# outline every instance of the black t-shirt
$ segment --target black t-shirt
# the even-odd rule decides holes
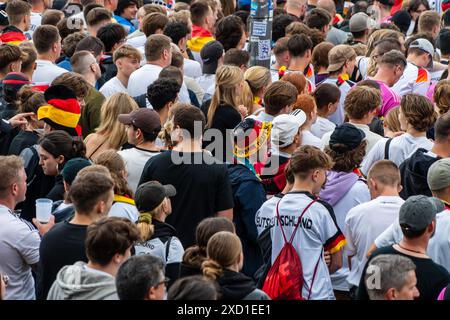
[[[366,288],[364,278],[368,264],[374,257],[383,254],[394,254],[403,256],[411,259],[417,267],[415,271],[417,280],[417,284],[416,286],[420,294],[418,300],[436,300],[442,290],[450,281],[450,275],[446,269],[432,261],[430,258],[420,258],[404,254],[394,249],[392,245],[387,247],[379,248],[374,252],[365,266],[362,275],[357,292],[357,300],[367,300],[369,299]]]
[[[9,148],[8,154],[11,155],[20,155],[21,152],[26,148],[30,147],[38,143],[39,138],[39,134],[35,131],[20,131],[14,139],[13,139]]]
[[[67,265],[71,265],[78,261],[87,261],[85,250],[85,242],[87,227],[86,225],[78,225],[72,224],[67,221],[64,221],[57,224],[47,233],[43,236],[40,246],[40,259],[38,267],[36,290],[36,295],[37,299],[46,299],[49,291],[56,278],[57,274],[62,267]]]
[[[145,166],[140,180],[139,185],[145,182],[155,180],[163,184],[171,184],[177,189],[177,195],[171,198],[172,204],[172,212],[165,221],[172,225],[177,231],[181,242],[185,248],[195,244],[195,229],[198,223],[205,218],[213,216],[216,212],[228,209],[233,208],[233,197],[227,168],[225,164],[220,164],[213,158],[204,152],[186,153],[182,153],[175,151],[166,151],[149,159]],[[182,164],[175,164],[171,159],[187,159]]]

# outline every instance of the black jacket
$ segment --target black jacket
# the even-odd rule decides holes
[[[220,288],[219,290],[221,295],[220,300],[269,300],[268,296],[263,292],[256,288],[255,284],[252,279],[244,275],[244,274],[225,269],[223,273],[217,280]]]

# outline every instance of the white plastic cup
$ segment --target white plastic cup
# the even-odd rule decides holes
[[[53,202],[51,199],[41,198],[36,200],[36,217],[39,222],[44,223],[48,223],[50,218]]]

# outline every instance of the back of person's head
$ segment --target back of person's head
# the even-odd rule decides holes
[[[442,19],[444,27],[450,27],[450,11],[448,10],[447,10],[443,13],[442,18]]]
[[[174,80],[179,84],[180,88],[183,84],[184,79],[182,70],[182,66],[178,66],[176,65],[178,64],[174,63],[174,59],[172,59],[172,64],[162,69],[158,77],[158,79],[169,79]],[[174,52],[173,57],[178,55],[178,54],[182,57],[178,52]],[[178,61],[178,56],[177,59]]]
[[[160,285],[164,282],[164,264],[160,259],[152,255],[146,255],[148,254],[134,256],[125,261],[120,267],[116,275],[116,283],[117,293],[120,300],[148,300],[152,298],[151,293]]]
[[[240,18],[234,15],[230,15],[225,17],[218,22],[216,26],[215,35],[217,41],[221,42],[224,48],[225,52],[233,48],[237,48],[241,41],[245,33],[245,26]]]
[[[186,37],[189,33],[188,27],[185,23],[176,21],[171,21],[166,24],[163,31],[164,35],[168,36],[172,41],[174,44],[178,44],[180,40]]]
[[[87,26],[91,27],[95,27],[111,22],[112,16],[111,12],[104,8],[105,7],[99,6],[101,7],[95,7],[93,8],[87,13],[86,18],[86,22]]]
[[[59,166],[59,171],[63,167],[64,163],[73,158],[78,157],[85,157],[86,149],[84,142],[75,137],[75,139],[71,136],[65,131],[60,130],[56,130],[48,133],[43,136],[39,141],[39,146],[50,154],[55,158],[62,156],[64,158],[63,162]]]
[[[207,16],[209,12],[210,8],[207,2],[202,0],[200,0],[193,2],[190,6],[191,20],[194,25],[202,26],[204,20]]]
[[[267,89],[264,95],[265,109],[267,113],[274,116],[281,112],[285,108],[293,104],[296,100],[298,93],[298,91],[294,85],[286,81],[274,81]]]
[[[117,255],[126,256],[119,259],[122,261],[126,259],[129,252],[135,241],[138,240],[139,234],[136,225],[128,219],[117,217],[106,217],[94,222],[87,227],[85,245],[86,251],[86,255],[90,262],[102,266],[106,266],[112,262],[116,263],[119,258]]]
[[[410,288],[413,283],[414,285],[416,266],[409,257],[393,254],[383,254],[375,257],[368,263],[368,267],[364,275],[364,280],[366,284],[368,296],[370,300],[412,300],[420,295],[415,286]],[[372,285],[372,282],[375,275],[377,282],[377,286]]]
[[[202,111],[198,108],[193,106],[187,106],[189,107],[179,109],[174,113],[173,117],[173,121],[174,129],[178,127],[184,131],[182,132],[188,134],[188,138],[193,139],[200,139],[203,133],[205,125],[205,118]]]
[[[311,31],[311,29],[306,25],[300,22],[296,21],[291,23],[286,27],[285,32],[286,30],[286,36],[290,37],[296,34],[302,34],[309,35]]]
[[[62,11],[53,9],[49,9],[45,10],[42,16],[41,24],[44,25],[52,25],[56,27],[56,26],[60,20],[61,21],[64,16],[64,14]]]
[[[19,113],[27,113],[31,112],[37,114],[38,109],[42,106],[47,104],[46,99],[45,101],[44,95],[41,91],[33,90],[31,86],[27,85],[21,88],[18,92],[17,95],[19,103]],[[29,121],[32,119],[26,119]]]
[[[75,16],[70,16],[72,17],[64,18],[58,22],[56,26],[62,39],[64,39],[69,35],[73,33],[79,32],[83,32],[84,30],[84,23],[83,19],[80,18]]]
[[[434,127],[435,135],[435,141],[438,142],[445,142],[450,143],[450,114],[448,111],[447,113],[438,118],[436,122]]]
[[[88,36],[85,33],[81,32],[77,32],[67,36],[62,42],[62,50],[65,56],[69,58],[71,58],[74,53],[78,43],[82,41],[82,40]]]
[[[33,44],[29,42],[22,42],[19,46],[20,49],[22,53],[22,64],[21,71],[24,73],[33,71],[35,66],[35,63],[37,59],[37,52]]]
[[[286,35],[286,27],[292,23],[293,22],[298,21],[292,15],[286,14],[281,14],[276,16],[275,16],[273,20],[272,31],[272,41],[275,42]]]
[[[165,27],[168,23],[169,22],[169,18],[165,15],[161,13],[156,13],[156,12],[145,16],[142,21],[142,31],[146,36],[147,37],[151,35],[156,33],[159,29],[160,32],[163,31]],[[177,44],[179,42],[173,42]]]
[[[172,47],[172,55],[171,64],[169,67],[171,66],[174,67],[180,71],[183,70],[184,66],[184,59],[183,55],[179,52],[178,51],[174,51]],[[180,75],[183,77],[183,74]]]
[[[418,32],[421,33],[432,33],[436,27],[439,27],[441,23],[441,20],[438,12],[430,10],[422,13],[420,15],[418,19]]]
[[[318,72],[320,67],[327,68],[329,64],[328,55],[329,51],[333,48],[333,44],[329,42],[323,42],[314,47],[314,48],[312,52],[312,56],[311,63],[313,64],[315,72],[317,73]]]
[[[91,52],[84,50],[82,51],[78,51],[74,53],[70,60],[72,68],[72,71],[80,74],[83,75],[89,74],[89,73],[94,71],[92,71],[92,64],[98,63],[96,59]]]
[[[173,14],[170,18],[170,21],[174,21],[183,23],[184,24],[185,24],[188,29],[188,34],[191,34],[192,32],[192,27],[191,14],[189,10],[190,9],[186,10],[182,10],[174,13]]]
[[[11,63],[20,61],[22,57],[22,53],[20,48],[18,46],[7,44],[0,44],[0,72],[5,74],[8,73],[13,70],[9,70],[8,71],[8,67]],[[18,71],[20,70],[15,70],[13,71]]]
[[[401,180],[400,175],[400,171],[397,165],[393,162],[389,160],[379,160],[373,164],[368,173],[367,180],[374,180],[379,183],[385,186],[396,187],[400,186]]]
[[[255,66],[250,68],[244,73],[244,79],[248,84],[251,90],[253,95],[255,95],[259,92],[264,88],[268,86],[271,81],[271,75],[270,71],[266,68],[259,66]]]
[[[309,28],[320,29],[318,30],[323,30],[323,28],[329,25],[331,20],[331,16],[325,9],[319,8],[315,8],[310,11],[307,14],[305,18],[305,23]]]
[[[54,79],[51,85],[63,85],[67,87],[73,91],[78,99],[84,99],[87,95],[90,89],[89,85],[83,77],[79,74],[72,72],[66,72]]]
[[[442,29],[440,33],[439,32],[438,40],[440,45],[441,55],[446,57],[450,56],[450,28],[449,30],[448,27],[446,29]],[[450,10],[447,11],[450,12]]]
[[[293,106],[293,110],[295,110],[299,109],[305,112],[307,119],[307,121],[312,121],[313,117],[314,111],[317,111],[317,108],[315,100],[310,94],[299,94],[296,101]]]
[[[175,103],[176,100],[181,87],[177,80],[168,78],[160,78],[153,82],[147,89],[147,98],[155,111],[159,111],[163,109],[170,102]]]
[[[318,148],[313,146],[305,145],[297,149],[292,155],[290,162],[290,167],[292,172],[294,176],[299,178],[303,180],[308,178],[311,172],[319,169],[323,169],[328,170],[332,168],[333,162],[331,158],[325,153]]]
[[[386,128],[393,132],[399,132],[402,130],[401,127],[398,117],[400,110],[400,105],[389,110],[387,114],[385,115],[383,123]]]
[[[274,46],[273,51],[274,55],[277,57],[287,52],[288,50],[288,45],[289,37],[283,37],[279,39],[278,39]]]
[[[250,60],[250,55],[248,51],[234,48],[232,48],[227,51],[224,56],[224,65],[230,65],[238,67],[247,66]]]
[[[301,73],[297,72],[292,72],[284,75],[283,76],[280,80],[288,82],[294,85],[296,88],[299,94],[305,93],[307,88],[307,80],[305,76]]]
[[[166,12],[165,8],[161,5],[150,3],[141,6],[137,14],[138,19],[139,17],[143,18],[143,17],[152,13],[160,13],[165,14]],[[143,15],[139,16],[140,12]]]
[[[106,53],[112,53],[114,47],[124,42],[127,35],[127,33],[122,25],[115,23],[110,23],[103,26],[98,30],[97,34],[97,38],[101,40],[104,44]]]
[[[9,196],[11,192],[11,188],[13,184],[19,184],[20,175],[22,170],[24,169],[24,163],[22,158],[14,155],[8,156],[0,156],[0,174],[2,178],[0,181],[0,198],[3,199]]]
[[[89,174],[83,174],[83,171],[92,167],[92,165],[81,170],[71,185],[68,195],[71,201],[74,205],[75,209],[78,214],[90,214],[100,204],[100,214],[106,215],[112,205],[113,191],[114,183],[110,176],[99,172],[92,171],[90,170]]]
[[[339,101],[340,99],[341,94],[340,90],[336,85],[327,83],[321,83],[316,89],[313,94],[314,99],[315,98],[318,110],[324,110],[329,107],[330,104],[333,104]]]
[[[87,36],[85,37],[79,41],[75,48],[75,52],[85,50],[90,52],[96,57],[100,56],[101,54],[105,52],[105,47],[103,43],[99,38],[91,36]]]
[[[297,35],[293,35],[289,40],[287,45],[288,47],[289,52],[292,57],[304,57],[308,50],[312,50],[313,48],[313,44],[309,37],[303,34],[299,34]]]
[[[440,116],[441,116],[447,113],[450,109],[450,80],[441,80],[436,85],[433,97],[434,102],[438,110]]]
[[[382,103],[381,94],[379,90],[366,86],[357,86],[350,91],[345,98],[344,105],[344,109],[349,118],[357,120],[362,119],[369,113],[372,112],[380,107]]]
[[[381,59],[379,63],[380,66],[384,65],[393,68],[397,66],[400,66],[403,71],[405,69],[407,65],[407,61],[403,53],[398,50],[391,50],[385,53],[378,53],[382,55]]]
[[[19,25],[23,20],[23,18],[31,13],[31,6],[28,2],[19,0],[13,0],[7,2],[6,8],[5,10],[8,17],[9,24],[12,25]]]
[[[155,34],[157,35],[152,35],[148,37],[145,43],[145,56],[147,61],[156,61],[162,58],[165,53],[169,55],[171,48],[171,39],[164,35]]]
[[[167,299],[170,300],[218,300],[219,292],[216,284],[212,281],[202,276],[190,276],[178,279],[169,289]]]
[[[55,44],[59,42],[61,38],[59,34],[58,30],[55,26],[47,25],[42,25],[37,27],[33,34],[33,42],[39,55],[49,52]]]
[[[366,56],[371,56],[372,52],[375,48],[376,45],[379,40],[384,39],[390,39],[398,41],[400,37],[405,37],[399,32],[398,32],[391,30],[383,29],[379,29],[381,30],[374,30],[370,35],[367,42],[367,51]]]
[[[420,132],[424,132],[433,126],[437,118],[437,115],[431,102],[425,97],[421,95],[417,94],[407,94],[402,97],[400,107],[400,111],[401,113],[408,123],[410,125],[416,130]]]
[[[242,253],[242,245],[238,236],[234,233],[226,231],[220,231],[212,236],[209,240],[206,248],[207,258],[202,264],[202,268],[204,276],[211,280],[215,280],[220,277],[224,270],[232,266],[240,261]]]

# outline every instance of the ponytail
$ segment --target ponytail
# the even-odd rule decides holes
[[[207,278],[213,280],[215,280],[221,276],[223,272],[223,268],[222,267],[219,263],[214,260],[210,259],[206,259],[202,264],[203,275]]]
[[[143,212],[145,213],[140,213],[137,223],[137,228],[139,229],[140,235],[140,241],[143,242],[150,240],[150,239],[154,233],[154,226],[152,223],[152,215],[147,212]]]

